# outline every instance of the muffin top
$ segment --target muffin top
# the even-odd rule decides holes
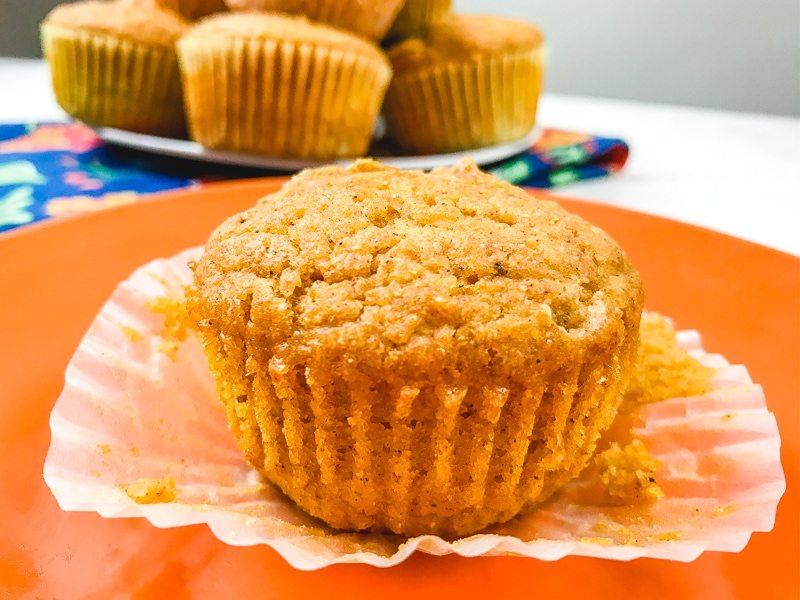
[[[439,20],[451,11],[452,0],[406,0],[391,27],[387,37],[391,39],[397,38],[418,37],[426,32],[431,23]]]
[[[374,41],[380,40],[384,36],[395,17],[402,7],[404,0],[225,0],[228,7],[235,11],[262,11],[304,15],[315,21],[325,23],[354,33]]]
[[[369,368],[404,376],[436,377],[430,370],[522,369],[543,363],[556,369],[570,353],[590,352],[620,338],[623,328],[639,321],[642,299],[640,278],[616,243],[602,231],[558,206],[481,172],[471,160],[429,173],[401,171],[365,158],[346,168],[328,167],[304,171],[253,208],[228,219],[212,234],[187,294],[187,307],[200,327],[214,319],[226,334],[271,350],[272,354],[295,364],[305,355],[341,363],[356,360]]]
[[[541,47],[543,40],[540,30],[534,25],[524,21],[492,15],[462,14],[451,14],[431,25],[424,39],[409,39],[391,48],[388,54],[396,73],[415,71],[432,65],[463,61],[472,57],[531,50]]]
[[[189,19],[194,20],[216,12],[226,11],[226,6],[223,0],[157,0],[160,5],[172,10],[184,16]]]
[[[185,19],[173,11],[161,6],[154,0],[117,0],[112,2],[97,0],[88,0],[83,2],[59,5],[45,17],[44,24],[101,34],[106,34],[155,45],[169,47],[188,29],[189,25]]]
[[[184,39],[202,43],[210,38],[217,36],[227,39],[251,38],[317,46],[353,53],[389,63],[378,46],[357,36],[320,23],[313,22],[304,17],[284,15],[275,13],[243,12],[245,13],[221,13],[205,18],[191,29]]]

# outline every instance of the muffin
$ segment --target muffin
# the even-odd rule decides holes
[[[388,52],[395,74],[386,96],[384,111],[388,133],[406,152],[421,154],[451,152],[493,145],[521,139],[533,129],[544,72],[542,37],[538,28],[526,22],[490,15],[451,15],[431,25],[425,39],[410,39],[395,46]]]
[[[224,0],[157,0],[161,5],[175,11],[191,20],[196,20],[205,16],[218,12],[225,11],[226,7]]]
[[[351,34],[299,17],[265,13],[226,13],[205,18],[178,42],[190,136],[207,147],[287,158],[327,160],[338,157],[362,156],[368,149],[375,120],[391,76],[391,69],[384,53],[376,45]]]
[[[43,53],[50,65],[54,94],[59,105],[70,115],[90,125],[111,127],[142,133],[172,137],[186,135],[180,76],[174,42],[188,29],[188,23],[178,14],[161,6],[154,0],[120,0],[113,2],[89,0],[83,2],[58,6],[47,15],[41,26]]]
[[[238,11],[274,11],[291,14],[303,15],[315,21],[323,22],[335,27],[349,31],[374,41],[380,41],[386,34],[403,4],[403,0],[224,0],[230,9]]]
[[[441,19],[446,15],[450,13],[452,0],[406,0],[387,34],[388,39],[400,39],[423,36],[431,24]]]
[[[306,511],[338,529],[380,531],[408,535],[464,536],[537,505],[580,472],[592,455],[599,434],[613,421],[635,359],[642,302],[641,280],[616,243],[602,231],[558,207],[479,171],[471,161],[429,173],[396,170],[365,158],[346,168],[328,167],[303,171],[276,193],[261,199],[255,207],[227,220],[212,234],[187,291],[187,314],[199,332],[231,428],[248,462]]]

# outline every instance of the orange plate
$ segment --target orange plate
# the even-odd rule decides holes
[[[570,557],[551,563],[518,557],[436,557],[418,553],[397,567],[382,569],[361,565],[339,565],[312,572],[296,571],[269,547],[229,547],[218,541],[204,525],[159,531],[142,519],[104,519],[93,513],[62,513],[40,476],[49,440],[48,414],[62,387],[65,367],[88,326],[117,283],[145,262],[201,243],[224,217],[252,205],[255,199],[279,187],[281,179],[209,186],[199,191],[172,193],[99,213],[35,225],[0,236],[0,383],[0,593],[2,597],[73,599],[304,598],[486,598],[744,598],[797,599],[800,557],[798,531],[798,398],[800,394],[800,259],[693,226],[605,206],[571,200],[558,200],[566,207],[604,228],[619,241],[644,276],[648,307],[673,317],[678,327],[700,329],[707,349],[747,365],[754,380],[763,384],[770,409],[776,414],[783,441],[782,458],[788,482],[773,532],[756,534],[740,554],[708,553],[689,565],[643,558],[629,563]]]

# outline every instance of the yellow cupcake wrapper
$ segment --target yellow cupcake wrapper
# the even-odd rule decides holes
[[[388,38],[401,38],[414,37],[424,34],[430,24],[440,19],[445,15],[450,13],[452,0],[407,0],[398,14],[387,35]]]
[[[168,48],[146,45],[112,36],[62,28],[44,23],[41,29],[43,52],[50,65],[53,89],[58,103],[70,115],[91,125],[111,127],[156,135],[177,137],[184,134],[185,128],[178,65],[174,51]]]
[[[373,125],[390,78],[390,69],[384,64],[358,55],[307,44],[251,39],[215,43],[185,39],[178,43],[191,137],[206,147],[292,158],[323,159],[360,156],[366,153],[370,142]]]
[[[516,140],[525,136],[534,127],[538,100],[542,87],[544,71],[544,53],[541,48],[498,57],[473,57],[461,63],[451,63],[432,67],[419,72],[396,75],[387,93],[384,111],[390,136],[408,151],[418,153],[433,153],[463,150]]]
[[[593,453],[598,435],[612,423],[625,382],[621,374],[628,372],[635,358],[636,340],[628,340],[617,358],[608,361],[608,355],[561,370],[559,380],[544,382],[533,376],[524,389],[511,376],[495,378],[489,387],[451,384],[421,385],[392,383],[364,374],[345,380],[335,375],[326,358],[297,365],[273,364],[269,356],[247,354],[240,340],[211,331],[205,338],[214,373],[225,373],[216,381],[237,441],[249,460],[304,510],[338,528],[388,530],[409,535],[431,532],[448,535],[467,534],[513,517],[524,508],[544,500],[582,470]],[[246,377],[234,365],[252,363],[270,366]]]

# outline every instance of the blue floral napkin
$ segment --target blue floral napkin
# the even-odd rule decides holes
[[[132,202],[142,196],[168,190],[200,186],[203,182],[276,174],[257,170],[196,163],[108,146],[88,127],[75,123],[63,124],[0,124],[0,232],[45,219],[94,211]],[[515,184],[536,187],[551,187],[611,174],[621,169],[627,160],[628,146],[620,140],[556,130],[546,130],[528,151],[486,168],[494,174]]]

